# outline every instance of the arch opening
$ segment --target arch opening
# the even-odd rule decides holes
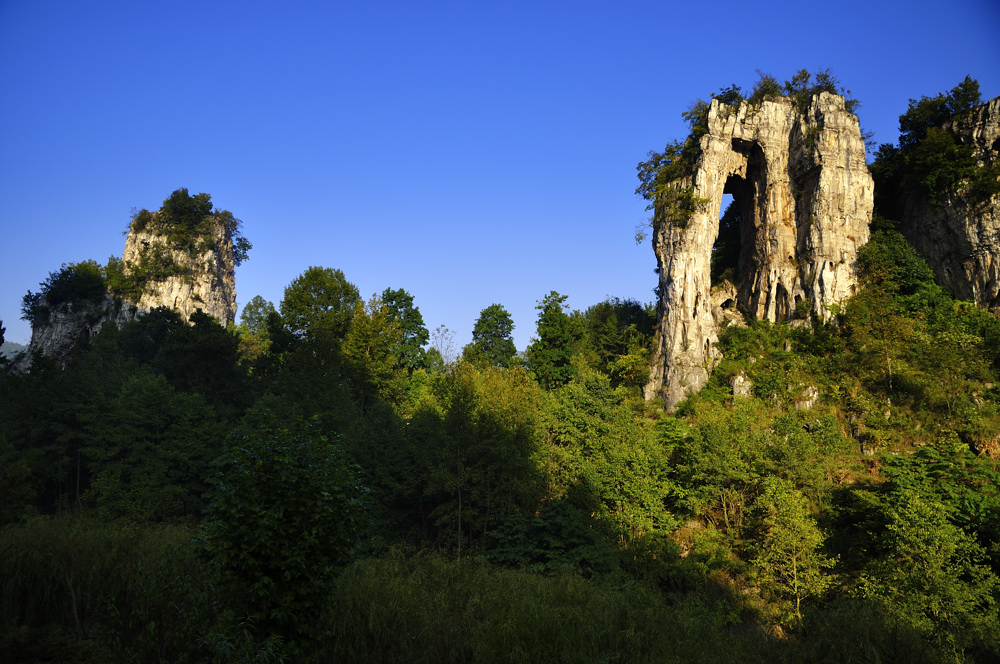
[[[717,236],[712,251],[710,265],[711,285],[716,286],[727,280],[736,285],[741,246],[740,226],[742,217],[739,205],[731,193],[724,193],[720,208],[719,227]]]
[[[721,208],[718,233],[712,250],[711,263],[711,284],[716,286],[726,281],[731,282],[737,291],[739,305],[749,305],[746,299],[753,286],[757,264],[754,248],[756,243],[756,200],[754,183],[738,175],[732,175],[727,178],[724,188],[723,202],[725,206]]]

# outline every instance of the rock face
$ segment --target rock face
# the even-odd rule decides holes
[[[32,326],[32,335],[28,350],[13,364],[16,372],[30,368],[31,358],[37,351],[55,360],[60,367],[65,366],[80,340],[97,334],[106,323],[113,322],[119,327],[157,307],[164,307],[176,311],[186,321],[199,309],[225,325],[234,322],[236,307],[233,244],[224,224],[220,220],[193,252],[172,248],[166,237],[151,231],[129,231],[122,260],[126,274],[133,272],[146,260],[155,255],[160,264],[170,265],[169,275],[149,280],[136,303],[109,293],[103,300],[66,302],[50,308],[43,322]]]
[[[900,229],[907,238],[925,257],[940,283],[958,299],[969,300],[993,310],[1000,309],[1000,196],[995,196],[984,205],[974,206],[962,196],[950,196],[942,206],[936,209],[919,194],[912,194],[902,201]],[[1000,159],[1000,96],[947,123],[943,128],[952,132],[961,143],[973,146],[977,158],[981,163]]]
[[[37,351],[54,360],[61,367],[65,366],[77,344],[82,340],[97,334],[106,323],[113,321],[120,325],[132,320],[136,314],[136,308],[124,306],[123,302],[107,295],[103,300],[95,302],[90,301],[68,302],[52,307],[44,322],[32,325],[32,335],[27,351],[14,362],[14,371],[25,371],[30,367],[32,355]]]
[[[780,322],[810,313],[824,319],[830,316],[827,306],[847,298],[856,290],[856,251],[868,241],[873,205],[873,182],[866,165],[865,150],[857,118],[844,108],[844,98],[824,92],[812,98],[809,109],[803,114],[787,98],[729,107],[713,99],[708,118],[708,133],[701,138],[700,155],[690,179],[677,185],[693,187],[693,195],[703,202],[685,224],[659,223],[652,237],[660,274],[657,337],[645,398],[662,398],[668,410],[705,384],[719,354],[715,344],[726,317],[719,313],[734,309],[754,318]],[[713,294],[710,269],[712,252],[719,233],[719,215],[724,192],[732,195],[740,210],[739,257],[732,283]]]
[[[208,240],[200,244],[194,254],[171,246],[166,237],[153,231],[129,231],[122,259],[128,271],[141,263],[143,253],[160,255],[160,259],[180,267],[177,273],[152,282],[135,304],[143,312],[162,306],[177,311],[185,320],[189,320],[192,314],[199,310],[213,317],[224,326],[234,322],[236,313],[235,268],[232,239],[228,235],[222,222],[216,219]]]

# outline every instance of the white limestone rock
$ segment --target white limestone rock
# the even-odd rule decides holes
[[[720,355],[716,345],[719,330],[711,295],[710,260],[719,229],[719,214],[724,192],[732,194],[742,210],[741,251],[735,278],[736,309],[754,318],[782,322],[794,317],[798,302],[805,301],[811,314],[826,320],[829,306],[852,295],[856,286],[856,258],[858,249],[868,241],[873,202],[873,184],[867,165],[857,117],[845,110],[843,97],[823,92],[813,98],[807,113],[800,113],[788,99],[780,98],[752,106],[745,102],[734,108],[713,100],[708,117],[708,133],[701,138],[700,155],[691,177],[676,186],[693,186],[695,197],[709,200],[682,226],[665,222],[653,230],[653,245],[660,273],[657,336],[645,398],[661,398],[668,410],[705,384]]]

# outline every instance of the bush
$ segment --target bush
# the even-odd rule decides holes
[[[105,297],[107,290],[103,269],[96,261],[87,260],[77,263],[63,264],[59,272],[51,272],[44,282],[39,283],[40,290],[37,294],[30,291],[22,298],[22,318],[33,324],[47,322],[51,309],[67,303],[86,302],[94,303],[99,302]]]
[[[309,636],[318,615],[322,614],[335,577],[348,561],[363,524],[361,502],[364,492],[356,478],[356,473],[333,443],[317,433],[313,425],[302,422],[293,430],[278,428],[271,413],[256,417],[250,428],[238,436],[210,507],[206,527],[207,550],[221,570],[242,586],[247,595],[252,617],[259,619],[262,627],[294,639]]]

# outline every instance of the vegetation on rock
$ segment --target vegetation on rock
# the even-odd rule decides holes
[[[876,211],[888,219],[901,219],[903,200],[918,195],[936,209],[961,195],[974,207],[984,205],[1000,192],[1000,160],[987,158],[983,161],[972,145],[962,143],[948,124],[981,103],[979,83],[967,75],[954,89],[931,97],[923,96],[918,100],[910,98],[908,110],[899,117],[900,135],[898,145],[882,143],[870,168],[876,183]]]
[[[844,96],[847,111],[855,114],[860,105],[829,70],[820,70],[814,75],[803,69],[781,85],[773,76],[758,71],[758,79],[749,96],[744,96],[742,88],[735,84],[719,89],[708,102],[698,98],[682,116],[691,130],[684,139],[669,142],[662,151],[652,151],[636,166],[639,183],[634,192],[648,202],[647,211],[653,212],[648,223],[637,228],[635,239],[638,244],[646,239],[649,227],[656,229],[669,222],[683,229],[697,209],[709,202],[694,195],[694,189],[685,179],[691,176],[700,154],[702,137],[708,132],[708,118],[712,99],[717,99],[721,105],[736,107],[745,100],[753,105],[780,97],[788,98],[800,113],[806,113],[814,96],[824,92]]]

